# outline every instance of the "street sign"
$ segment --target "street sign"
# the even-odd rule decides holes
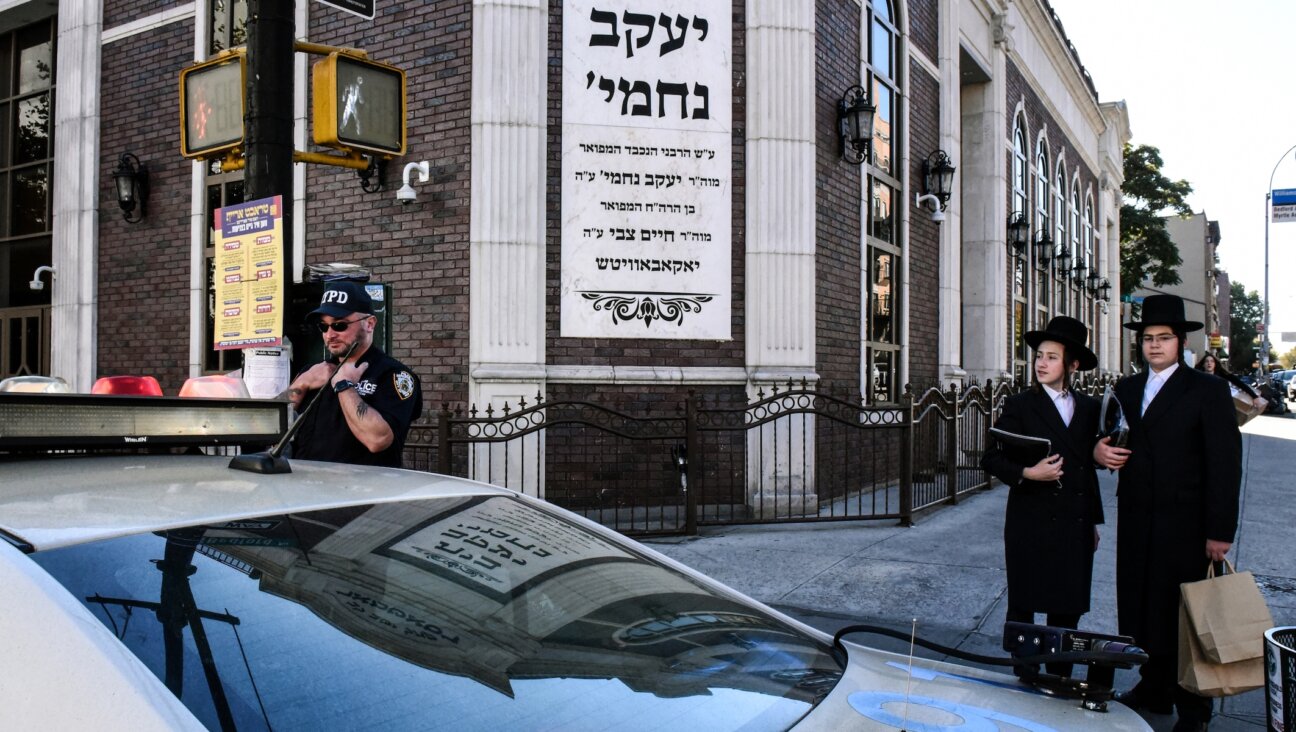
[[[1121,295],[1120,301],[1126,303],[1133,303],[1140,304],[1143,302],[1144,296],[1137,296],[1130,294]]]
[[[244,134],[245,54],[238,52],[192,66],[180,71],[181,156],[188,158],[206,158],[216,156],[243,144]]]
[[[1296,221],[1296,189],[1278,189],[1272,191],[1272,219],[1273,223]]]
[[[317,0],[321,3],[359,16],[371,20],[375,17],[375,0]]]
[[[406,145],[406,125],[405,74],[401,69],[382,63],[334,52],[313,65],[313,92],[314,106],[313,135],[315,143],[323,146],[378,154],[388,158],[405,154]]]

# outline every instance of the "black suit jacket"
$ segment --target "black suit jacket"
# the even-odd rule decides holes
[[[1204,579],[1208,564],[1204,549],[1207,538],[1231,543],[1236,532],[1241,474],[1241,442],[1229,388],[1223,380],[1180,364],[1142,415],[1142,400],[1149,373],[1145,372],[1119,381],[1115,390],[1131,430],[1127,446],[1132,453],[1120,473],[1118,489],[1118,550],[1117,573],[1118,607],[1121,633],[1134,636],[1140,645],[1153,654],[1177,652],[1177,618],[1180,583]]]
[[[1105,520],[1092,455],[1098,429],[1099,401],[1072,391],[1076,409],[1069,427],[1065,425],[1049,394],[1036,388],[1007,398],[995,426],[1011,432],[1050,439],[1053,453],[1063,457],[1062,484],[1023,480],[1024,469],[1037,463],[1043,456],[1038,450],[999,443],[994,437],[982,459],[982,467],[1010,487],[1004,527],[1005,554],[1010,608],[1033,612],[1081,614],[1089,610],[1094,544],[1093,527]]]

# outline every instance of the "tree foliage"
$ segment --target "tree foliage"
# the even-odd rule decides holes
[[[1176,268],[1182,263],[1177,247],[1169,235],[1163,216],[1170,212],[1189,217],[1192,212],[1186,200],[1193,188],[1186,180],[1172,181],[1161,172],[1163,162],[1158,149],[1148,145],[1133,146],[1125,144],[1123,166],[1125,179],[1122,188],[1124,202],[1121,208],[1121,293],[1127,295],[1149,278],[1155,286],[1175,285],[1181,281]]]
[[[1291,369],[1296,368],[1296,347],[1293,348],[1284,353],[1278,355],[1278,360],[1284,369]]]
[[[1230,287],[1230,326],[1229,349],[1229,369],[1235,373],[1246,373],[1254,371],[1258,352],[1256,338],[1264,318],[1264,302],[1255,290],[1246,293],[1245,287],[1238,281],[1232,281]]]

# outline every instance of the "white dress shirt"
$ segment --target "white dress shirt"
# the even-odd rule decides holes
[[[1180,365],[1176,362],[1160,372],[1150,372],[1146,383],[1143,397],[1141,414],[1145,414],[1148,407],[1159,392],[1163,385],[1171,376]]]
[[[1048,394],[1059,413],[1065,425],[1069,426],[1074,414],[1075,405],[1073,397],[1069,391],[1058,391],[1051,388],[1046,385],[1041,384],[1046,394]]]

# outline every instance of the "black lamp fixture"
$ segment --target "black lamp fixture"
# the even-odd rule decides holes
[[[844,160],[857,164],[862,164],[869,158],[876,107],[870,103],[867,92],[859,84],[848,88],[838,105],[838,123],[841,146],[841,153]]]
[[[1046,269],[1052,259],[1054,251],[1054,243],[1045,231],[1041,231],[1034,244],[1037,265],[1042,269]]]
[[[954,175],[956,168],[952,163],[945,151],[938,149],[927,156],[922,165],[923,184],[924,194],[934,196],[939,202],[940,211],[944,211],[947,203],[951,196]]]
[[[1088,292],[1092,295],[1096,295],[1098,291],[1099,285],[1101,278],[1097,271],[1098,270],[1090,269],[1086,277],[1086,285]]]
[[[1077,260],[1075,265],[1072,269],[1071,274],[1073,282],[1078,289],[1082,289],[1083,285],[1082,281],[1088,270],[1083,261],[1081,260]]]
[[[112,173],[116,189],[117,200],[126,221],[130,223],[140,223],[146,212],[146,202],[148,194],[148,170],[133,153],[126,152],[121,155],[118,166]],[[138,212],[133,218],[132,216],[138,206]]]
[[[1065,278],[1069,273],[1069,268],[1071,257],[1070,249],[1063,242],[1060,252],[1053,258],[1056,266],[1056,272],[1059,278]]]
[[[1030,224],[1023,212],[1016,211],[1009,216],[1007,226],[1007,241],[1011,248],[1012,255],[1016,258],[1021,258],[1026,252],[1029,236]]]
[[[1106,278],[1102,278],[1097,288],[1098,294],[1098,299],[1104,302],[1110,302],[1110,292],[1112,288],[1110,281]]]

